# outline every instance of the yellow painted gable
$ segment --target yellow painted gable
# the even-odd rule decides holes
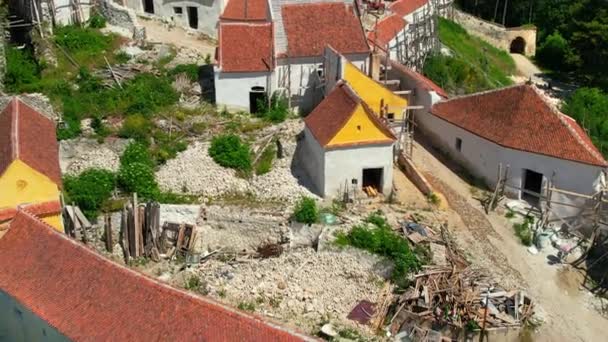
[[[15,207],[18,205],[26,203],[34,203],[59,200],[59,190],[57,184],[44,175],[35,170],[20,160],[14,160],[11,164],[0,177],[0,207]]]
[[[22,204],[29,204],[60,200],[60,192],[56,183],[44,175],[35,170],[20,160],[14,160],[0,177],[0,208],[14,208]],[[63,231],[63,225],[60,215],[51,215],[43,218],[43,220],[58,230]]]
[[[364,105],[358,104],[353,114],[346,123],[330,141],[326,146],[335,146],[351,144],[357,144],[384,141],[389,142],[393,139],[384,132],[370,119],[363,106]]]
[[[344,74],[343,78],[348,82],[351,87],[372,110],[378,115],[380,112],[382,100],[385,106],[388,106],[388,113],[393,113],[395,119],[399,120],[403,118],[403,111],[407,106],[407,100],[395,94],[391,91],[366,75],[354,65],[348,62],[343,65],[345,65]]]

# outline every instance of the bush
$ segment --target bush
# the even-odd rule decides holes
[[[68,26],[63,26],[56,29],[54,38],[56,43],[69,52],[75,60],[82,64],[88,64],[93,60],[103,59],[103,53],[111,49],[114,38],[113,36],[107,36],[103,34],[96,29],[88,27]]]
[[[135,142],[129,144],[123,153],[120,159],[121,166],[123,166],[135,163],[139,163],[147,165],[153,168],[154,164],[146,145],[139,143]]]
[[[30,51],[26,49],[18,49],[14,47],[8,47],[6,50],[6,70],[4,82],[6,90],[14,93],[18,93],[36,89],[40,80],[40,73],[41,71],[36,61]]]
[[[217,164],[226,167],[247,172],[251,171],[252,165],[250,150],[248,145],[242,142],[240,138],[233,134],[215,136],[212,140],[209,150],[209,154]]]
[[[534,223],[534,219],[530,216],[526,216],[523,222],[514,224],[513,226],[516,232],[516,234],[520,239],[522,243],[526,246],[531,246],[533,241],[533,234],[530,226]]]
[[[294,220],[301,223],[312,224],[318,222],[319,218],[319,211],[317,207],[316,201],[312,198],[308,197],[302,197],[296,205],[293,215]]]
[[[404,287],[407,283],[407,276],[409,272],[415,271],[420,268],[420,262],[405,239],[392,231],[385,218],[381,214],[377,213],[369,216],[366,220],[366,225],[355,226],[351,231],[346,234],[339,234],[336,243],[342,246],[349,245],[358,248],[363,249],[391,260],[394,264],[392,279],[399,285]]]
[[[150,135],[152,127],[151,122],[147,118],[140,114],[136,114],[127,117],[124,121],[121,128],[119,132],[119,136],[125,138],[130,138],[140,142],[148,142]]]
[[[592,139],[593,143],[597,146],[604,156],[608,156],[608,118],[605,113],[608,113],[608,93],[603,92],[597,88],[583,88],[578,89],[567,98],[563,104],[561,110],[566,114],[572,117],[586,129]]]
[[[179,100],[179,96],[172,86],[168,78],[158,77],[147,73],[143,73],[137,75],[133,80],[126,84],[122,96],[122,101],[126,103],[125,113],[130,114],[134,114],[139,113],[147,116],[152,114],[163,108],[174,104]]]
[[[113,173],[109,171],[100,169],[89,169],[76,176],[66,176],[64,179],[64,188],[69,199],[71,201],[78,205],[86,216],[91,219],[96,218],[99,210],[104,202],[110,198],[115,185],[115,177]]]
[[[163,164],[168,160],[174,158],[178,153],[183,151],[187,149],[187,144],[182,135],[178,134],[169,135],[161,130],[156,130],[153,136],[155,144],[152,150],[152,155],[157,164]]]
[[[280,95],[280,94],[276,92],[271,96],[270,107],[265,100],[262,99],[258,100],[258,107],[262,110],[258,113],[256,115],[274,123],[279,123],[284,121],[287,117],[290,111],[289,107],[288,102],[285,96]]]
[[[141,198],[151,200],[156,199],[160,192],[158,185],[155,179],[154,169],[150,165],[142,163],[137,162],[121,166],[119,171],[118,178],[119,184],[123,190],[131,193],[136,192]]]
[[[574,53],[567,40],[556,30],[554,33],[548,36],[539,48],[536,57],[541,64],[553,70],[557,70],[570,69],[578,64],[577,56]]]
[[[198,82],[199,78],[199,66],[196,64],[181,64],[177,65],[172,69],[168,72],[168,76],[175,78],[176,75],[183,73],[185,73],[192,82]]]
[[[265,149],[260,157],[256,166],[256,175],[262,175],[268,173],[272,167],[272,163],[276,154],[276,148],[274,144],[272,144]]]
[[[96,13],[90,17],[88,21],[89,27],[94,28],[104,28],[106,25],[106,18],[101,15],[102,14]]]

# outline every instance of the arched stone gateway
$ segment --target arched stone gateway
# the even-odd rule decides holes
[[[521,37],[517,37],[511,42],[510,47],[510,52],[512,53],[525,54],[526,49],[526,41]]]

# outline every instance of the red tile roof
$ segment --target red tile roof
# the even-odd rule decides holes
[[[229,1],[219,19],[226,20],[253,21],[264,21],[267,19],[268,11],[268,5],[267,0],[229,0]]]
[[[363,29],[352,5],[343,3],[313,3],[309,4],[292,4],[282,6],[282,18],[288,42],[287,54],[291,57],[305,57],[322,56],[324,47],[329,44],[342,54],[357,53],[368,53],[369,49]]]
[[[0,175],[2,175],[14,160],[20,160],[61,186],[61,175],[58,157],[58,144],[56,138],[56,128],[53,121],[23,102],[18,97],[14,97],[0,114]]]
[[[554,109],[533,87],[526,85],[518,85],[497,90],[457,98],[435,104],[431,110],[432,114],[483,138],[505,147],[603,167],[608,165],[605,160],[582,129],[570,118]]]
[[[416,81],[416,83],[424,89],[429,91],[433,91],[447,100],[448,96],[447,92],[440,87],[431,80],[419,73],[409,68],[398,62],[391,60],[390,62],[392,68],[396,69],[400,72],[405,74],[411,78]]]
[[[375,27],[375,31],[373,30],[368,32],[367,36],[368,40],[374,42],[381,47],[385,48],[397,35],[397,34],[403,30],[407,23],[403,18],[397,15],[393,14],[393,15],[388,16],[379,21]]]
[[[391,11],[403,17],[407,16],[423,6],[428,3],[429,0],[399,0],[392,3],[389,7]]]
[[[220,67],[223,72],[259,72],[272,70],[274,68],[273,59],[273,34],[272,23],[242,23],[220,22],[219,39],[219,52],[218,56]]]
[[[173,288],[112,262],[81,244],[56,231],[25,211],[20,211],[0,241],[0,289],[9,295],[71,340],[104,341],[294,341],[313,340],[303,335],[280,327],[260,318],[222,305],[206,298],[193,295]]]
[[[380,130],[381,130],[390,138],[384,141],[370,142],[361,143],[364,144],[388,143],[397,140],[392,133],[378,117],[355,93],[344,81],[340,81],[331,92],[304,120],[306,125],[312,134],[321,146],[325,147],[331,140],[344,126],[353,115],[358,105],[362,104],[368,116]]]
[[[56,214],[60,214],[62,210],[60,201],[49,201],[40,203],[26,204],[19,207],[38,217],[42,217]],[[14,218],[18,211],[17,208],[0,208],[0,222],[10,220]]]

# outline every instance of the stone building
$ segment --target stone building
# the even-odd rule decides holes
[[[389,195],[392,189],[393,167],[393,150],[396,139],[392,132],[379,117],[346,82],[340,81],[328,96],[306,117],[304,135],[299,143],[301,147],[302,163],[313,184],[317,193],[322,196],[331,198],[340,197],[346,192],[359,191],[364,187],[371,186],[384,195]]]

